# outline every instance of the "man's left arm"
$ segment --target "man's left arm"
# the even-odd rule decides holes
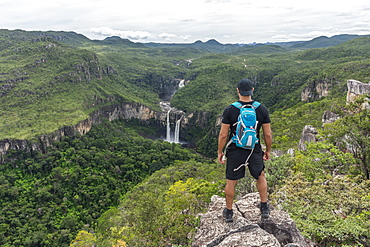
[[[231,125],[222,123],[221,128],[219,133],[218,142],[218,161],[223,164],[225,163],[223,150],[226,144],[230,127],[230,126]]]
[[[272,134],[271,127],[270,123],[265,123],[261,125],[263,126],[262,127],[264,140],[266,146],[266,150],[264,152],[264,156],[263,158],[265,161],[270,159],[270,155],[272,143]]]

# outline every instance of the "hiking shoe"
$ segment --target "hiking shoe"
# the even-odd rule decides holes
[[[226,223],[233,222],[233,217],[232,219],[233,215],[233,213],[232,209],[230,213],[229,211],[226,207],[223,211],[223,216],[225,219]]]
[[[261,213],[261,217],[264,218],[269,218],[270,211],[269,206],[265,207],[261,207],[260,209]]]

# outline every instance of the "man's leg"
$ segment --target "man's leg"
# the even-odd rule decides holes
[[[235,187],[237,183],[238,180],[231,180],[227,179],[226,182],[225,191],[224,189],[226,200],[226,205],[227,209],[231,210],[232,208],[232,204],[234,199],[235,191]]]
[[[258,192],[259,192],[261,202],[267,202],[267,180],[266,180],[264,171],[263,170],[257,181],[257,184],[256,184]]]
[[[235,187],[237,183],[237,180],[231,180],[227,179],[226,181],[225,192],[226,203],[226,207],[223,211],[223,216],[225,219],[226,223],[234,222],[233,221],[233,214],[232,205],[235,193]]]
[[[263,170],[257,181],[257,188],[260,196],[261,204],[260,208],[261,212],[261,217],[264,218],[268,218],[270,213],[269,208],[267,204],[267,180],[266,180],[264,171]]]

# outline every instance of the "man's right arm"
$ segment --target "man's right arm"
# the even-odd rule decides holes
[[[222,123],[221,128],[219,133],[218,142],[218,161],[223,164],[225,163],[225,160],[223,160],[223,156],[224,156],[223,150],[226,144],[230,127],[230,124],[226,124]]]

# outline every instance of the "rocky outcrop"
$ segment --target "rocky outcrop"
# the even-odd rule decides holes
[[[301,95],[301,101],[310,102],[311,102],[324,96],[328,96],[330,91],[330,86],[331,88],[332,83],[327,81],[324,81],[320,82],[316,82],[311,85],[308,86],[303,89]]]
[[[213,196],[207,213],[202,215],[199,228],[195,234],[192,247],[249,247],[255,246],[262,247],[310,247],[315,245],[304,238],[296,227],[295,223],[286,212],[280,211],[272,208],[269,219],[261,219],[259,207],[259,197],[258,193],[251,193],[244,196],[239,200],[233,204],[234,218],[234,223],[226,223],[222,216],[222,212],[225,207],[225,199],[218,196]]]
[[[354,102],[356,98],[362,95],[370,95],[370,83],[366,84],[356,80],[348,80],[347,83],[348,90],[347,95],[347,103]],[[306,143],[314,141],[318,141],[317,137],[318,131],[313,127],[307,124],[303,130],[301,139],[298,146],[298,150],[306,150]],[[325,111],[323,115],[322,120],[323,124],[332,123],[339,119],[340,117],[339,115],[330,111]],[[363,107],[370,107],[369,103],[370,99],[368,99],[363,105]]]
[[[323,124],[330,123],[332,123],[339,119],[340,117],[339,115],[330,111],[325,111],[322,117],[322,120]]]
[[[368,84],[355,80],[348,80],[347,83],[348,90],[347,95],[347,102],[352,102],[358,97],[362,95],[369,95],[370,93],[370,81]],[[369,102],[366,103],[365,102],[364,107],[369,108]],[[367,101],[369,101],[370,99],[368,98],[367,97]]]
[[[298,145],[298,150],[305,150],[306,148],[306,143],[313,142],[319,141],[318,140],[317,135],[318,133],[316,129],[312,126],[310,125],[306,125],[303,130],[302,133],[302,135],[300,141]]]

